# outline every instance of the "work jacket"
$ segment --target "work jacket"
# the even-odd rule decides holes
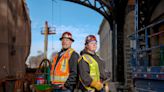
[[[79,59],[79,63],[81,59],[85,59],[83,60],[88,63],[90,71],[90,73],[89,74],[92,79],[92,81],[98,81],[96,82],[100,81],[100,76],[99,67],[97,62],[93,57],[88,54],[86,54],[82,55],[83,56]],[[95,89],[88,86],[86,86],[83,84],[83,85],[86,89],[92,91],[90,90],[95,90]],[[83,81],[81,80],[81,76],[80,79],[81,83],[83,83]]]
[[[79,56],[72,48],[68,48],[70,49],[64,49],[59,52],[54,58],[52,65],[50,74],[51,78],[51,83],[55,85],[64,85],[66,88],[73,89],[77,82],[77,63]]]
[[[79,59],[78,68],[79,75],[81,80],[83,81],[81,83],[80,81],[79,88],[82,89],[83,92],[87,91],[86,90],[85,86],[90,86],[90,85],[93,80],[93,79],[90,74],[91,71],[89,63],[88,64],[84,58],[80,58],[82,59]],[[89,55],[97,62],[99,70],[100,76],[99,74],[100,80],[102,82],[108,78],[106,73],[104,69],[105,69],[105,62],[95,53],[96,54],[91,54],[84,50],[80,53],[82,56],[85,54]]]

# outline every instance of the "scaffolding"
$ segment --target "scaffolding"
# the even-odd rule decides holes
[[[132,74],[135,90],[138,92],[162,92],[163,88],[161,87],[164,86],[164,81],[163,83],[164,77],[164,42],[161,40],[164,39],[164,29],[163,31],[164,23],[164,19],[163,17],[156,19],[156,21],[151,22],[146,21],[146,16],[144,16],[144,13],[141,8],[141,4],[145,5],[145,0],[141,1],[142,0],[135,0],[135,32],[129,36],[129,37],[131,41],[131,53],[132,51],[131,57],[132,69],[133,73]]]

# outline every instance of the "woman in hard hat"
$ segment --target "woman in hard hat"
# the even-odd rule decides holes
[[[89,35],[86,37],[85,44],[85,49],[79,54],[83,55],[81,56],[78,62],[78,69],[79,73],[80,85],[79,85],[81,90],[83,91],[81,92],[105,92],[103,89],[103,85],[106,85],[106,92],[108,92],[109,90],[108,86],[108,82],[104,83],[102,82],[108,79],[107,78],[106,74],[104,70],[105,68],[104,61],[97,55],[95,51],[96,51],[97,47],[97,40],[95,36],[93,35]]]

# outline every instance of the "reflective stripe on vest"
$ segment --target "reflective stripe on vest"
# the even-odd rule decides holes
[[[97,64],[96,60],[89,55],[88,54],[84,54],[82,57],[84,60],[85,61],[89,64],[90,71],[90,75],[94,82],[95,81],[100,81],[100,75],[98,63]],[[96,90],[90,87],[85,86],[86,89],[89,90]]]
[[[67,50],[62,56],[59,60],[56,66],[56,62],[58,55],[55,56],[52,64],[51,72],[50,77],[51,75],[51,80],[52,84],[64,84],[67,79],[69,75],[69,60],[74,50],[71,48]]]

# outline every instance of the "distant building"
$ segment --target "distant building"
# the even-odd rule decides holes
[[[29,16],[28,9],[26,5],[25,0],[0,0],[0,40],[0,79],[5,77],[8,76],[15,76],[18,72],[25,73],[25,62],[30,52],[31,40],[31,22]]]
[[[111,31],[107,20],[103,19],[102,24],[100,26],[98,33],[100,37],[100,46],[99,50],[100,56],[103,60],[104,58],[105,64],[105,71],[109,73],[109,71],[111,75],[112,73],[112,32]]]
[[[39,68],[40,63],[41,63],[44,58],[44,54],[42,53],[36,56],[33,56],[29,57],[29,62],[28,60],[29,66],[27,67],[32,68]]]

